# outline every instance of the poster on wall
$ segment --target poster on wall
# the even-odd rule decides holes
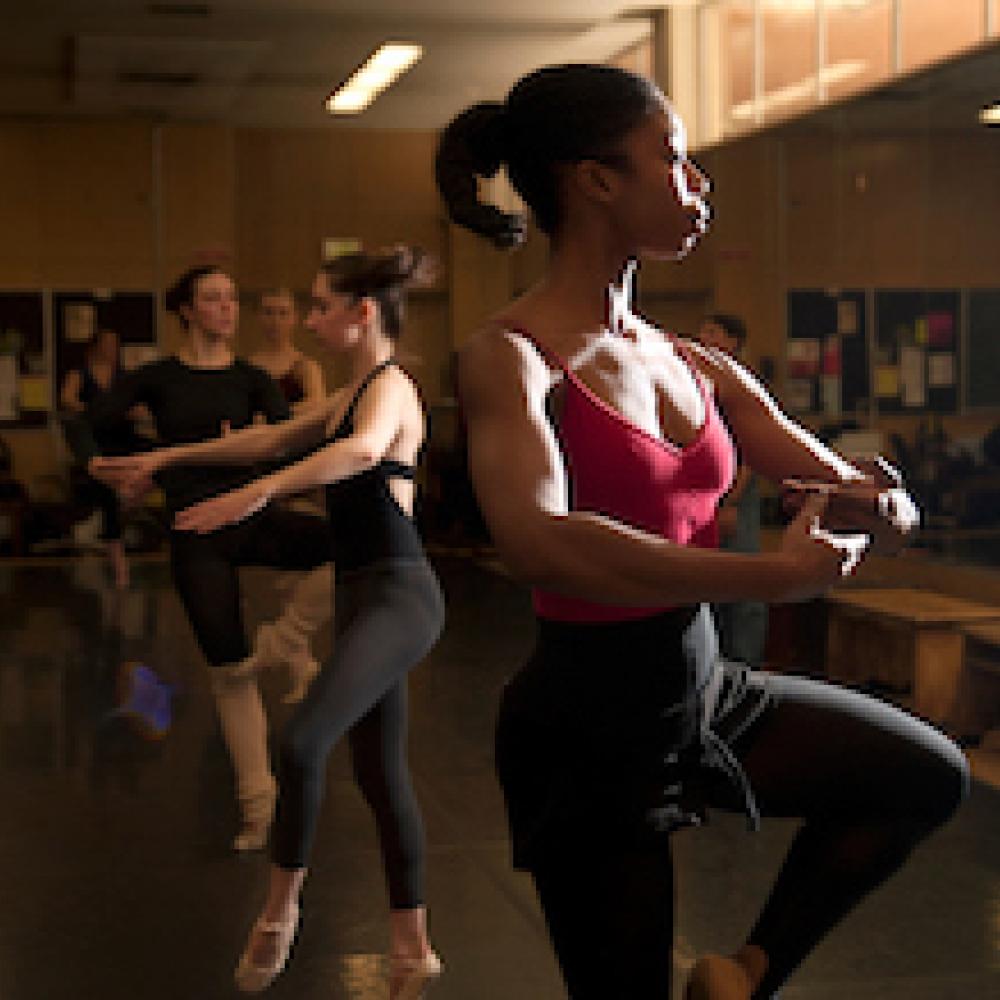
[[[105,290],[63,291],[53,293],[53,313],[56,385],[61,387],[68,371],[81,369],[86,362],[88,346],[100,331],[111,330],[118,335],[121,367],[130,370],[157,357],[156,317],[155,298],[152,292],[120,292]]]
[[[875,291],[875,345],[878,364],[876,375],[879,382],[879,412],[923,412],[954,413],[959,409],[959,393],[956,378],[948,378],[949,372],[957,372],[959,363],[959,338],[962,316],[962,296],[958,290],[891,289]],[[895,385],[890,385],[888,376],[879,374],[891,368],[896,372]]]
[[[45,314],[43,293],[39,291],[2,291],[0,295],[0,427],[41,427],[47,423],[50,399],[50,373],[45,341]]]
[[[867,343],[866,310],[866,292],[855,289],[834,290],[802,289],[787,292],[786,377],[783,402],[793,412],[822,414],[830,418],[868,410],[871,392]]]

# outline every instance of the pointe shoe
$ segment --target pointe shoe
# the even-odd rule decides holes
[[[287,965],[291,948],[296,936],[299,925],[300,911],[298,904],[293,904],[292,910],[286,921],[266,921],[259,918],[252,928],[249,939],[234,974],[234,979],[237,989],[245,993],[258,993],[268,988]],[[274,935],[273,961],[265,965],[257,965],[252,960],[255,938],[259,935]]]
[[[232,842],[232,849],[238,853],[263,850],[267,845],[275,808],[276,792],[272,790],[257,800],[242,805],[241,828]]]
[[[281,697],[284,704],[294,704],[301,701],[320,669],[319,663],[311,654],[308,642],[303,637],[286,635],[286,630],[282,630],[280,622],[261,623],[255,634],[253,657],[259,669],[281,666],[288,670],[290,689]]]
[[[413,958],[394,956],[390,957],[390,983],[397,984],[395,991],[390,990],[390,1000],[420,1000],[428,986],[442,975],[443,965],[439,957],[433,952],[428,952],[423,958]]]
[[[684,995],[684,1000],[751,1000],[752,988],[747,972],[741,964],[734,959],[719,955],[705,955],[695,964]]]

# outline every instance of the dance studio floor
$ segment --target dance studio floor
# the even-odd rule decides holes
[[[5,1000],[178,1000],[232,997],[231,970],[263,893],[264,856],[239,859],[226,850],[234,820],[231,775],[214,723],[203,666],[160,560],[136,565],[132,590],[117,600],[108,589],[99,562],[0,564],[0,999]],[[442,642],[412,678],[412,761],[429,833],[429,892],[433,938],[448,967],[434,1000],[546,1000],[564,995],[528,880],[510,868],[501,801],[492,771],[492,721],[501,684],[531,643],[531,621],[527,598],[504,578],[466,559],[437,559],[449,601],[449,623]],[[979,785],[963,812],[819,949],[782,996],[786,1000],[974,1000],[1000,995],[1000,794]],[[330,767],[329,794],[305,902],[305,923],[292,965],[269,995],[307,1000],[384,997],[385,904],[372,825],[339,749]],[[722,816],[706,829],[677,836],[678,945],[673,961],[681,973],[698,950],[733,948],[751,921],[792,831],[791,823],[773,822],[754,838],[739,819]],[[173,728],[161,743],[142,742],[124,720],[111,715],[116,667],[130,658],[145,662],[178,688]],[[248,620],[272,611],[279,601],[278,577],[256,570],[248,576]],[[267,689],[276,710],[278,688]]]

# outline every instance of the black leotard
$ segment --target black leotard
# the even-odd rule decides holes
[[[385,558],[423,558],[422,544],[412,518],[401,509],[390,489],[390,478],[414,479],[414,466],[384,458],[372,469],[329,485],[327,489],[327,501],[332,533],[333,559],[340,571],[354,569]],[[359,399],[374,378],[394,361],[389,359],[372,370],[361,383],[344,416],[329,440],[336,441],[350,436],[354,431],[354,414]]]

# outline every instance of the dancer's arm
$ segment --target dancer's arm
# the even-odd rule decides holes
[[[479,501],[494,539],[509,569],[524,582],[569,595],[606,603],[641,606],[748,598],[779,600],[820,593],[862,558],[865,536],[838,539],[819,534],[813,525],[825,502],[822,496],[811,496],[786,533],[780,552],[761,554],[742,554],[682,546],[598,514],[569,510],[565,471],[559,446],[544,411],[551,375],[542,360],[521,338],[487,329],[467,342],[460,355],[460,383],[468,433],[470,471]]]
[[[80,399],[80,394],[82,387],[82,374],[80,370],[75,369],[68,372],[64,380],[60,394],[60,405],[66,413],[79,414],[85,412],[86,408]]]
[[[98,396],[84,412],[67,412],[62,415],[62,426],[67,443],[76,460],[94,477],[116,488],[120,487],[122,477],[117,473],[104,467],[104,461],[97,439],[102,430],[109,430],[126,418],[135,406],[148,403],[149,386],[155,377],[154,369],[158,362],[152,362],[126,374],[115,382],[109,391]]]
[[[316,486],[329,484],[364,472],[380,462],[398,435],[404,407],[416,400],[416,393],[406,376],[390,368],[374,379],[362,396],[355,411],[353,433],[348,437],[332,442],[303,459],[288,465],[241,488],[204,501],[178,513],[174,525],[179,529],[204,533],[244,519],[274,499],[303,492]]]
[[[200,442],[170,446],[135,455],[102,459],[97,467],[104,471],[121,475],[151,474],[169,466],[208,464],[212,465],[249,464],[305,450],[322,440],[330,417],[341,401],[341,394],[335,393],[321,404],[310,408],[290,419],[277,423],[256,424],[234,431],[224,430],[220,437]],[[268,410],[263,409],[265,416],[271,416]]]
[[[855,528],[874,535],[879,552],[897,551],[913,537],[919,525],[919,511],[913,499],[900,484],[880,475],[869,463],[851,463],[824,444],[807,429],[786,414],[755,375],[728,354],[691,341],[689,346],[702,370],[713,382],[720,405],[739,445],[741,456],[753,470],[779,484],[786,478],[839,485],[845,503],[835,500],[831,503],[830,524],[844,523],[845,516]]]

